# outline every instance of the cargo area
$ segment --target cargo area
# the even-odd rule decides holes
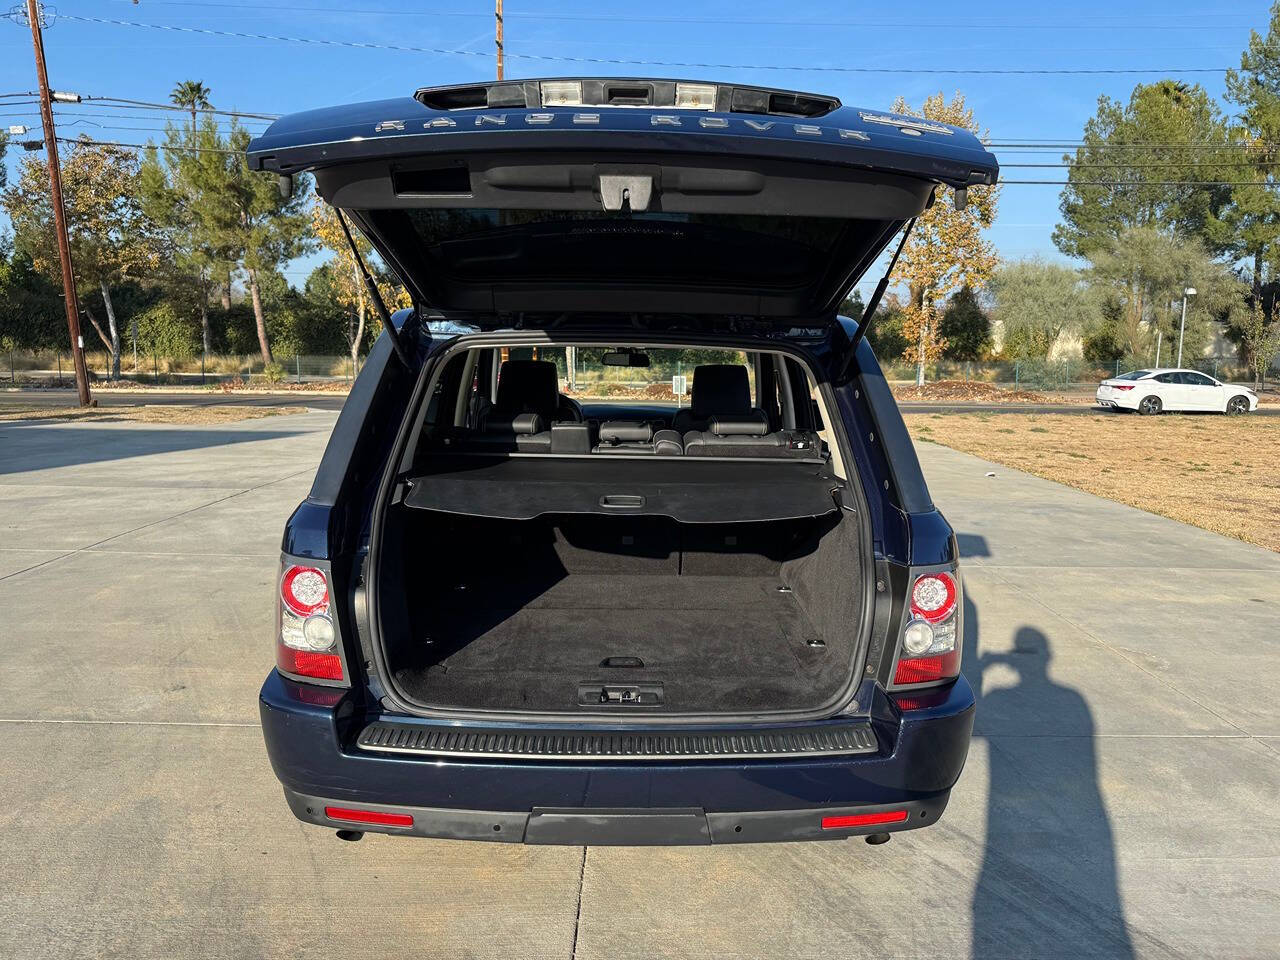
[[[665,516],[542,515],[533,519],[499,519],[399,505],[386,520],[380,608],[387,665],[399,692],[421,706],[461,710],[579,714],[615,711],[621,720],[671,713],[750,714],[820,709],[850,685],[864,581],[854,515],[833,506],[821,516],[733,523],[682,523]]]

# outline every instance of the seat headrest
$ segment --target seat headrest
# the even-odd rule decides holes
[[[709,432],[717,436],[764,436],[770,432],[766,414],[760,409],[750,409],[745,414],[730,415],[714,414],[709,421]]]
[[[600,424],[599,435],[600,441],[604,443],[623,443],[630,442],[647,443],[652,439],[652,428],[649,423],[642,421],[606,421]]]
[[[708,364],[697,366],[694,371],[691,402],[692,413],[695,417],[706,418],[716,413],[729,414],[747,413],[751,408],[750,390],[747,367],[739,364]]]
[[[510,433],[520,435],[530,435],[540,433],[546,429],[542,417],[535,413],[523,413],[512,418],[490,417],[485,422],[485,432],[492,433]]]
[[[503,416],[512,417],[521,413],[538,413],[548,421],[555,419],[559,403],[558,373],[554,362],[538,360],[509,360],[502,363],[499,372],[497,396],[495,407]]]

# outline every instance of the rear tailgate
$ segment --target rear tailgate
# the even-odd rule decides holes
[[[419,91],[416,97],[301,114],[279,120],[249,146],[251,163],[286,175],[311,170],[320,195],[355,218],[420,302],[442,309],[483,314],[573,311],[728,314],[787,319],[832,315],[848,287],[861,276],[904,222],[925,209],[939,183],[959,188],[996,182],[996,160],[969,131],[925,121],[844,107],[834,98],[737,86],[676,81],[583,79],[493,84]]]

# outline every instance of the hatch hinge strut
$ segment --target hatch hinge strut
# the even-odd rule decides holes
[[[413,365],[403,342],[393,323],[372,276],[366,266],[341,209],[334,207],[335,214],[351,249],[356,264],[361,275],[368,294],[381,321],[383,327],[390,339],[395,353],[406,369],[413,369]]]
[[[838,383],[844,379],[854,362],[857,347],[869,330],[876,310],[888,287],[892,273],[916,222],[914,217],[907,222],[900,241],[883,275],[866,306],[848,346],[836,379]]]

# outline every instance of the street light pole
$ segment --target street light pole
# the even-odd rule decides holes
[[[1185,287],[1183,293],[1179,334],[1177,357],[1177,367],[1181,369],[1182,365],[1183,339],[1185,328],[1187,297],[1196,295],[1196,289],[1192,287]]]
[[[79,402],[82,407],[91,405],[87,370],[83,353],[83,343],[79,323],[79,312],[66,224],[57,144],[41,29],[41,10],[38,0],[26,0],[27,16],[32,33],[40,97],[41,112],[51,189],[51,198],[64,290],[64,300]]]

